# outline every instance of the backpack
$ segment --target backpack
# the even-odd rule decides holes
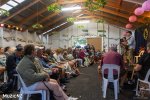
[[[0,85],[0,90],[2,93],[3,94],[11,93],[12,91],[11,92],[12,88],[12,82],[8,82],[8,83],[5,82]]]

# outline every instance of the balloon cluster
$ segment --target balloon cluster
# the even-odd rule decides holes
[[[150,11],[150,0],[145,1],[142,5],[142,7],[139,7],[135,9],[134,13],[135,15],[133,15],[129,17],[129,22],[134,22],[137,21],[137,17],[136,16],[139,16],[142,15],[144,13],[144,11]],[[128,24],[126,24],[126,26],[125,26],[128,29],[132,28],[132,24],[129,23]],[[135,16],[135,15],[137,15]]]
[[[12,30],[22,31],[23,29],[19,27],[13,25],[5,24],[0,24],[0,27],[4,27],[8,29],[14,29]]]

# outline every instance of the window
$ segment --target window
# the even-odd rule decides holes
[[[26,0],[15,0],[16,2],[21,3]]]
[[[0,8],[1,8],[8,11],[9,10],[13,8],[13,7],[10,6],[6,4],[2,5]]]
[[[19,4],[15,2],[11,0],[6,3],[14,7],[18,5]]]

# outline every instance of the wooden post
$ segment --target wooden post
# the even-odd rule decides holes
[[[110,28],[108,23],[108,50],[109,48],[109,28]]]

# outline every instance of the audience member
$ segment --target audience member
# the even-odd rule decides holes
[[[125,32],[127,33],[127,44],[129,49],[129,53],[128,56],[129,54],[130,64],[133,64],[134,60],[132,59],[134,59],[134,55],[135,45],[135,39],[132,35],[132,32],[130,31]]]
[[[23,54],[23,47],[21,46],[16,46],[16,48],[15,52],[7,57],[6,63],[6,67],[8,78],[8,82],[11,80],[13,80],[13,74],[16,74],[16,67],[18,63],[19,63],[22,58]]]
[[[143,80],[144,80],[148,70],[150,69],[150,43],[148,43],[147,46],[147,53],[144,53],[144,54],[140,59],[138,63],[134,69],[136,69],[134,70],[139,72],[139,78]],[[150,77],[149,80],[150,82]]]
[[[37,69],[37,66],[35,62],[34,64],[35,60],[35,58],[36,52],[35,54],[35,49],[34,45],[26,45],[24,48],[24,56],[22,60],[20,62],[17,67],[17,71],[20,75],[27,86],[29,90],[40,90],[45,89],[43,90],[48,90],[48,88],[53,91],[55,99],[58,100],[68,100],[68,96],[66,95],[58,84],[56,80],[50,79],[50,78],[48,74],[49,73],[47,73],[41,69]],[[40,68],[39,66],[38,68]]]
[[[121,69],[124,69],[122,56],[118,53],[117,52],[117,48],[115,47],[111,47],[107,53],[105,53],[101,62],[101,66],[97,67],[100,69],[102,65],[103,67],[103,64],[114,64],[120,66]],[[105,70],[104,73],[104,77],[107,77],[108,71],[109,70]],[[116,70],[115,72],[115,69],[113,73],[115,78],[117,78],[117,75],[118,77]]]

